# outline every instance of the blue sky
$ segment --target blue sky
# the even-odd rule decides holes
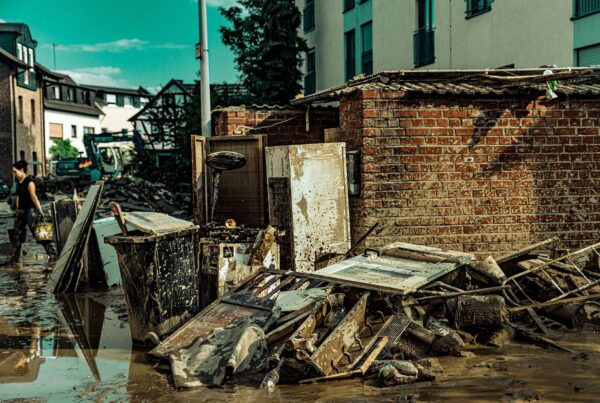
[[[50,68],[54,68],[53,49],[52,43],[56,44],[56,70],[69,73],[77,82],[100,85],[134,87],[141,85],[154,90],[174,78],[190,82],[198,78],[199,63],[194,56],[194,45],[199,41],[198,10],[197,0],[103,0],[99,1],[77,0],[0,0],[0,19],[9,22],[22,22],[28,24],[34,38],[38,42],[37,55],[38,61]],[[211,82],[236,82],[237,78],[232,53],[220,41],[219,27],[228,22],[218,13],[218,7],[234,5],[235,0],[207,0]]]

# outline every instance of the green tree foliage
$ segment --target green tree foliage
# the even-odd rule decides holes
[[[247,88],[254,104],[286,104],[303,89],[300,83],[302,77],[301,66],[301,53],[307,50],[306,41],[298,36],[298,31],[302,18],[293,0],[239,0],[238,5],[227,8],[221,8],[220,13],[231,22],[232,27],[221,27],[222,42],[233,50],[237,67],[241,74],[242,84]]]
[[[79,156],[79,152],[77,148],[72,145],[70,139],[65,139],[61,140],[55,139],[52,146],[50,147],[49,152],[53,160],[57,160],[65,158],[73,158]]]

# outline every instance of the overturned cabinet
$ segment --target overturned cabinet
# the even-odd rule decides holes
[[[346,253],[350,247],[350,232],[345,147],[345,143],[327,143],[270,147],[266,147],[266,166],[270,223],[276,227],[286,231],[281,243],[282,267],[298,271],[314,271],[317,257],[330,253]]]

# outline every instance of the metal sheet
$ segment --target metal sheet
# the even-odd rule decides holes
[[[121,278],[117,254],[115,248],[111,245],[105,243],[104,240],[106,237],[116,235],[121,233],[120,227],[117,223],[115,218],[111,217],[95,220],[93,224],[93,230],[95,234],[98,248],[106,280],[108,287],[117,286],[121,284]],[[130,226],[127,230],[133,230]]]
[[[131,226],[141,231],[156,235],[183,230],[195,226],[192,222],[175,218],[164,213],[146,212],[129,212],[124,214],[125,222]]]
[[[327,144],[318,144],[296,145],[267,148],[267,172],[270,184],[273,179],[282,178],[287,179],[289,202],[289,217],[270,221],[277,221],[289,226],[286,230],[292,232],[288,240],[291,244],[290,250],[293,255],[292,268],[297,271],[313,271],[317,255],[328,253],[345,253],[350,247],[350,232],[346,167],[344,143],[331,143]],[[278,199],[283,195],[276,194],[269,188],[269,202],[271,209],[271,216],[278,213],[272,208],[278,204]]]

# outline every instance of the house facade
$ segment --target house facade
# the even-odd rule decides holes
[[[18,160],[27,160],[31,164],[30,174],[38,176],[45,174],[45,147],[42,80],[45,75],[53,74],[37,63],[36,51],[37,43],[32,37],[27,25],[19,23],[0,23],[0,178],[12,184],[11,164]]]
[[[484,0],[296,0],[296,4],[303,15],[303,25],[298,33],[307,40],[309,50],[304,56],[305,94],[340,85],[357,75],[389,70],[426,69],[536,68],[543,65],[572,66],[587,66],[600,64],[600,31],[596,28],[600,22],[600,2],[583,0],[531,0],[516,2]]]
[[[50,158],[49,150],[55,140],[70,140],[71,144],[83,155],[87,155],[83,142],[83,135],[90,133],[101,133],[101,118],[103,114],[96,104],[96,94],[94,90],[77,85],[69,76],[64,76],[59,80],[44,79],[44,109],[46,156]]]

